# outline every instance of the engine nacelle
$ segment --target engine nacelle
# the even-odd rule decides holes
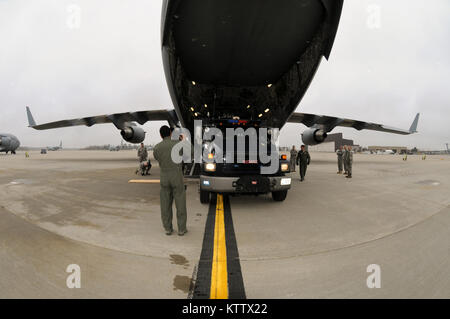
[[[145,132],[142,128],[134,126],[132,127],[126,127],[121,131],[121,135],[125,141],[136,144],[139,143],[143,142],[145,138]]]
[[[315,145],[320,144],[324,142],[327,136],[327,134],[324,130],[320,129],[307,129],[302,135],[302,139],[304,144],[307,145]]]

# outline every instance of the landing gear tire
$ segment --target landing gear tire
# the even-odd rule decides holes
[[[208,204],[210,201],[210,192],[206,191],[200,189],[200,202],[203,204]]]
[[[284,201],[286,199],[288,191],[286,190],[282,191],[273,191],[272,193],[272,197],[274,201]]]

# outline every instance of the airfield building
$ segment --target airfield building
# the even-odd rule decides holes
[[[309,151],[318,152],[335,152],[340,146],[349,145],[353,147],[353,148],[358,145],[355,145],[353,140],[343,138],[343,133],[334,133],[336,134],[332,134],[328,135],[324,142],[322,144],[311,146],[310,145],[308,149]]]

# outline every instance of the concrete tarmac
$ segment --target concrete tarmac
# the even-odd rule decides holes
[[[337,174],[336,155],[324,153],[313,153],[305,182],[300,182],[297,173],[292,173],[293,185],[285,202],[272,202],[270,195],[233,197],[230,201],[245,290],[248,298],[450,298],[450,156],[428,156],[424,162],[420,156],[409,156],[407,162],[402,161],[402,155],[354,155],[353,180]],[[159,168],[154,160],[150,177],[135,176],[137,163],[135,151],[67,151],[63,150],[42,155],[32,151],[28,159],[21,151],[15,156],[0,155],[0,298],[188,298],[202,249],[208,205],[200,205],[197,180],[187,180],[188,216],[189,233],[182,237],[165,235],[161,225],[159,202],[159,184],[128,184],[129,179],[159,179]],[[67,265],[76,264],[81,267],[81,289],[67,289]],[[381,270],[381,288],[369,289],[366,284],[367,265],[378,264]]]

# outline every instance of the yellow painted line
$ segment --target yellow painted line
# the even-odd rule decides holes
[[[129,180],[128,183],[137,183],[154,184],[160,184],[160,180]]]
[[[212,265],[211,282],[210,295],[210,299],[228,299],[228,281],[226,245],[225,227],[224,216],[223,195],[217,194],[217,199],[215,223],[214,240],[214,251]]]

